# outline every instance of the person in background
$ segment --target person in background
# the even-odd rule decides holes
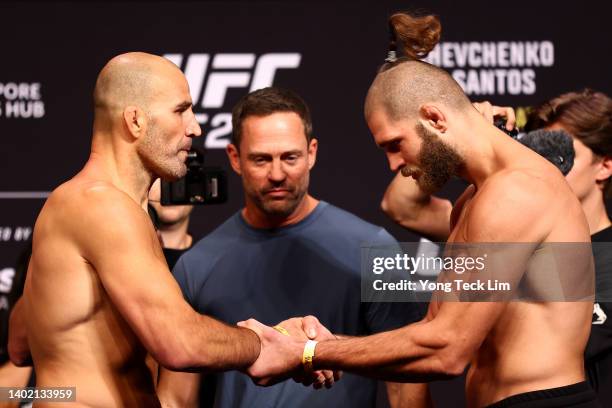
[[[304,101],[292,91],[276,88],[265,88],[246,95],[233,109],[233,139],[227,150],[231,166],[242,180],[246,205],[181,257],[172,271],[193,309],[232,324],[251,317],[271,323],[293,316],[316,315],[321,323],[338,333],[360,335],[393,329],[420,319],[425,309],[417,303],[361,303],[361,244],[397,245],[396,241],[383,229],[309,194],[310,171],[315,164],[318,142],[313,136],[310,112]],[[238,372],[217,375],[215,407],[375,407],[377,397],[378,382],[348,373],[330,390],[317,391],[289,381],[266,388],[256,387],[249,377]],[[158,392],[164,407],[203,406],[199,399],[200,375],[161,370]],[[392,406],[426,407],[430,403],[426,385],[387,382],[387,393]],[[333,379],[322,379],[328,386]]]
[[[161,180],[157,179],[153,184],[149,193],[149,204],[154,210],[157,216],[157,229],[161,238],[164,255],[168,264],[169,268],[173,268],[180,256],[192,246],[193,238],[189,231],[189,227],[190,217],[193,210],[193,205],[171,205],[169,206],[161,204]]]

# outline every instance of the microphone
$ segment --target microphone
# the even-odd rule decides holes
[[[525,146],[529,148],[545,158],[556,166],[561,171],[564,176],[568,174],[574,164],[575,152],[573,145],[573,139],[568,133],[562,130],[554,130],[538,129],[518,136],[517,140]]]

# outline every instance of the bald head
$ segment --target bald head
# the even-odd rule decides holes
[[[459,85],[446,71],[427,63],[416,60],[407,59],[390,64],[385,64],[373,82],[368,92],[365,107],[365,115],[367,119],[373,110],[383,108],[388,116],[393,120],[412,118],[417,116],[420,106],[427,103],[436,103],[458,111],[467,110],[471,105],[469,100]]]
[[[126,106],[135,105],[146,111],[149,104],[160,87],[178,75],[182,76],[181,70],[168,60],[160,56],[139,52],[131,52],[114,57],[102,69],[97,79],[94,94],[94,105],[96,113],[96,117],[104,113],[121,112]]]

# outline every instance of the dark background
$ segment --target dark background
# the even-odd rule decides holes
[[[442,42],[551,41],[554,45],[554,64],[549,67],[517,67],[535,70],[536,93],[513,95],[469,95],[475,100],[491,100],[494,104],[521,107],[536,104],[564,92],[590,87],[610,94],[610,40],[612,31],[606,2],[572,3],[525,1],[499,2],[457,2],[451,0],[432,2],[364,1],[341,2],[297,1],[106,2],[0,3],[1,33],[0,83],[39,83],[45,114],[40,118],[6,118],[6,97],[0,94],[0,192],[48,192],[78,172],[88,158],[92,121],[92,91],[96,76],[107,60],[120,53],[139,50],[159,54],[183,54],[185,61],[191,54],[252,53],[257,57],[269,53],[301,53],[299,68],[278,70],[272,84],[293,89],[305,98],[312,111],[315,135],[319,140],[319,157],[311,176],[311,194],[387,228],[399,241],[419,240],[416,236],[392,224],[378,208],[382,195],[392,177],[383,153],[376,148],[363,119],[362,106],[369,85],[387,52],[387,16],[396,10],[422,10],[440,15],[443,28]],[[31,229],[44,200],[7,198],[0,194],[0,271],[12,267],[25,242],[15,229]],[[243,201],[239,177],[230,174],[230,201],[223,205],[197,208],[192,218],[192,232],[200,238],[241,207]],[[222,108],[207,110],[194,100],[196,113],[229,113],[234,103],[248,88],[229,89]],[[206,163],[230,169],[223,149],[209,149]],[[464,185],[453,180],[441,194],[454,198]],[[446,397],[446,406],[460,406]],[[204,84],[213,68],[209,64]],[[202,128],[209,133],[210,124]],[[205,135],[197,143],[205,143]]]

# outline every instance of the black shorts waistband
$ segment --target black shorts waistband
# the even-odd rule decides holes
[[[486,407],[488,408],[563,408],[567,407],[584,408],[601,408],[595,393],[586,381],[570,385],[554,388],[532,391],[511,396]]]

